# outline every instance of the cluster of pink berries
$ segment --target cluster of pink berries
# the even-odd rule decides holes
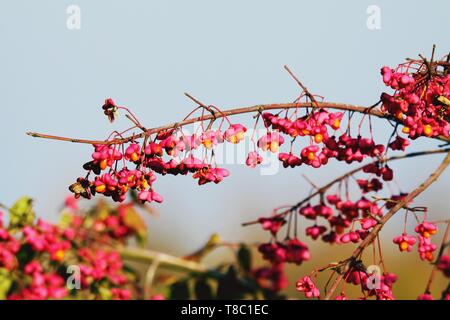
[[[279,263],[280,264],[273,264],[268,267],[262,267],[252,270],[252,274],[256,281],[260,287],[266,289],[276,292],[278,292],[284,289],[288,286],[288,280],[284,272],[283,264]]]
[[[299,265],[305,261],[310,260],[310,253],[307,245],[296,238],[291,239],[287,239],[282,242],[276,242],[264,243],[258,246],[258,250],[262,255],[264,259],[269,261],[274,264],[286,263],[293,263]]]
[[[436,268],[442,272],[445,277],[450,278],[450,258],[449,251],[447,251],[447,254],[442,253],[442,255],[436,263]],[[432,300],[434,299],[429,290],[429,288],[427,288],[426,292],[418,296],[418,300]],[[450,300],[450,288],[446,287],[448,288],[443,292],[441,296],[441,300]]]
[[[438,230],[436,225],[430,222],[425,221],[415,227],[415,231],[418,235],[419,241],[419,245],[418,249],[420,258],[423,260],[427,260],[431,262],[435,259],[433,253],[437,248],[436,244],[431,242],[430,236],[436,234]]]
[[[296,283],[296,287],[297,291],[302,292],[304,293],[306,298],[319,298],[320,296],[320,291],[316,286],[315,284],[309,276],[305,276],[297,281]]]
[[[371,275],[364,271],[357,268],[352,268],[347,274],[345,279],[347,283],[350,283],[357,286],[360,286],[365,296],[361,299],[366,299],[371,296],[375,296],[377,300],[393,300],[395,299],[392,292],[392,285],[396,282],[398,278],[396,274],[384,272],[379,278],[377,277],[376,281],[377,281],[376,285],[370,286],[371,282]]]
[[[450,256],[448,252],[447,255],[442,255],[437,264],[437,268],[441,271],[442,271],[444,275],[448,278],[450,278]]]
[[[384,151],[384,146],[374,143],[373,139],[359,137],[355,138],[350,137],[347,133],[344,133],[337,138],[334,135],[330,136],[328,132],[329,129],[336,131],[340,128],[343,112],[338,112],[332,113],[323,109],[312,112],[302,117],[292,120],[286,116],[282,118],[278,115],[266,112],[262,116],[268,132],[258,140],[257,146],[262,150],[277,153],[280,147],[285,141],[283,134],[295,139],[299,137],[305,136],[309,137],[309,145],[303,148],[298,155],[294,154],[291,147],[290,153],[282,152],[278,153],[278,158],[282,163],[285,168],[299,166],[303,164],[317,168],[328,163],[330,158],[335,158],[340,161],[344,161],[351,164],[354,161],[361,162],[366,156],[371,157],[379,157]],[[248,166],[254,167],[262,162],[262,158],[256,151],[252,151],[248,155],[246,162]]]
[[[11,294],[7,299],[14,300],[35,300],[58,299],[64,298],[68,296],[65,279],[60,275],[54,272],[46,273],[43,267],[39,261],[34,260],[25,265],[23,271],[25,277],[30,278],[30,282],[28,286],[16,293]]]
[[[289,234],[284,242],[276,241],[277,235],[282,227],[292,220],[292,215],[298,214],[308,220],[312,220],[316,223],[305,228],[306,235],[314,240],[320,239],[325,242],[331,244],[335,243],[340,244],[357,243],[365,239],[372,228],[378,224],[378,219],[383,217],[383,207],[379,206],[377,200],[372,201],[363,196],[358,200],[342,199],[339,194],[321,194],[319,203],[314,205],[309,202],[300,204],[270,217],[260,217],[258,222],[264,230],[269,231],[274,241],[269,243],[262,243],[259,248],[264,258],[274,263],[293,262],[298,264],[309,259],[310,255],[307,245],[299,241],[296,234],[292,240]],[[393,172],[388,166],[376,163],[367,165],[363,170],[367,173],[380,176],[385,182],[393,179]],[[356,180],[363,193],[376,192],[382,189],[383,183],[378,178]],[[395,203],[399,196],[393,195],[391,201]],[[326,222],[329,226],[318,223],[319,219]],[[385,206],[392,203],[388,201]],[[297,225],[293,228],[296,232]],[[288,232],[292,229],[288,227]]]
[[[377,284],[372,286],[371,285],[371,275],[365,271],[355,267],[352,267],[344,276],[345,281],[350,284],[360,287],[364,295],[360,299],[364,300],[372,296],[379,300],[393,300],[395,299],[392,292],[392,287],[398,277],[394,274],[385,272],[379,277],[377,277]],[[320,298],[320,292],[310,276],[305,276],[296,282],[296,290],[304,293],[306,298]],[[348,300],[344,292],[335,297],[336,300]]]
[[[431,242],[430,236],[436,234],[438,229],[436,225],[430,222],[424,221],[416,226],[415,231],[418,235],[417,236],[419,243],[418,250],[420,258],[423,260],[433,262],[434,258],[433,252],[437,249],[437,245]],[[405,232],[403,234],[394,238],[393,242],[398,245],[401,252],[408,252],[412,251],[414,245],[416,244],[417,240],[415,236],[409,235]]]
[[[243,140],[247,129],[239,124],[232,124],[224,114],[219,128],[213,129],[216,112],[201,104],[197,108],[211,112],[213,118],[205,130],[201,115],[201,132],[186,136],[178,126],[158,132],[155,137],[147,136],[142,144],[133,140],[128,144],[112,141],[108,144],[94,145],[92,160],[83,166],[89,172],[85,178],[79,178],[70,188],[77,198],[81,196],[88,198],[98,193],[120,202],[124,201],[129,191],[134,190],[141,202],[163,202],[162,196],[154,191],[153,186],[157,174],[185,175],[189,174],[201,184],[221,182],[230,172],[215,165],[213,148],[225,142],[236,144]],[[383,208],[389,209],[404,198],[405,194],[392,195],[380,208],[378,200],[369,200],[366,193],[382,191],[384,182],[392,181],[394,177],[392,169],[381,161],[364,166],[363,172],[370,174],[370,179],[355,179],[362,195],[357,201],[349,200],[348,191],[345,200],[338,194],[325,194],[320,192],[320,201],[315,205],[305,201],[280,214],[258,220],[263,229],[271,233],[271,241],[260,245],[258,249],[265,259],[272,263],[271,268],[261,268],[254,271],[255,278],[268,288],[277,291],[285,286],[283,267],[285,263],[294,263],[298,265],[310,259],[309,247],[297,237],[297,214],[315,222],[313,226],[306,227],[305,234],[313,239],[333,244],[359,243],[365,239],[383,216]],[[347,163],[362,162],[365,158],[380,159],[386,151],[384,145],[375,143],[371,132],[371,138],[361,137],[361,121],[357,135],[351,135],[351,113],[345,132],[341,130],[343,112],[333,112],[317,107],[300,117],[295,110],[291,115],[287,109],[284,116],[267,112],[258,114],[256,119],[262,118],[267,132],[258,139],[254,151],[247,153],[246,166],[254,168],[263,162],[260,151],[275,153],[285,168],[305,165],[317,168],[327,164],[331,158]],[[402,137],[395,131],[387,145],[390,149],[404,151],[410,144],[410,139],[421,137],[450,136],[450,75],[424,60],[402,64],[395,70],[384,66],[381,71],[385,85],[395,90],[392,95],[385,93],[381,94],[382,110],[403,127],[402,131],[408,137]],[[411,251],[417,241],[421,260],[434,261],[433,253],[437,248],[429,238],[438,231],[435,225],[425,221],[416,227],[417,238],[404,233],[393,240],[401,251]],[[345,281],[362,287],[364,298],[373,296],[381,300],[393,299],[392,286],[397,276],[385,272],[381,278],[381,288],[371,290],[366,283],[370,276],[363,268],[352,268],[345,276]],[[96,221],[95,228],[108,230],[107,237],[120,239],[137,231],[127,227],[120,214],[103,221]],[[311,278],[307,276],[297,281],[297,290],[305,293],[307,298],[320,298],[320,293]],[[111,99],[107,99],[102,109],[112,122],[118,109],[127,109],[116,105]],[[62,243],[53,246],[50,252],[52,259],[57,260],[60,251],[68,250]],[[308,143],[295,153],[293,142],[300,137],[305,137]],[[287,224],[288,235],[281,242],[277,236],[279,232]],[[90,265],[95,264],[94,260],[110,259],[104,252],[96,252],[102,257],[89,260]],[[280,147],[290,141],[289,152],[280,152]],[[444,271],[449,269],[444,256],[440,265]],[[131,113],[136,128],[145,130]],[[116,291],[116,297],[127,297],[127,292]],[[204,156],[198,157],[193,153],[201,147]],[[223,132],[221,128],[226,119],[230,126]],[[292,219],[294,223],[295,237],[290,236]],[[307,96],[314,102],[306,89],[300,98]],[[125,280],[119,277],[113,283],[120,284]],[[88,271],[89,275],[95,279],[95,271]],[[345,294],[341,294],[337,299],[346,299]],[[327,222],[324,226],[319,223],[319,219]],[[113,138],[122,138],[118,132]],[[91,173],[95,174],[94,179],[89,179]],[[40,245],[36,239],[32,245]],[[116,269],[122,270],[120,263]],[[37,238],[35,234],[31,234],[33,239]]]
[[[388,67],[382,67],[381,72],[385,85],[395,90],[393,95],[386,93],[381,94],[382,109],[394,117],[404,126],[402,132],[408,135],[411,139],[415,139],[420,136],[433,137],[440,135],[448,138],[450,134],[450,124],[449,120],[450,114],[450,75],[440,72],[435,68],[431,69],[424,62],[416,63],[402,64],[395,70]],[[397,149],[403,149],[408,145],[402,138],[396,142],[391,146]]]
[[[51,224],[40,219],[35,223],[25,225],[19,229],[12,229],[4,226],[0,216],[0,271],[6,270],[6,276],[15,275],[10,282],[15,284],[9,288],[5,288],[6,298],[11,299],[63,299],[72,295],[87,299],[131,299],[133,286],[131,282],[132,278],[124,266],[119,253],[110,247],[101,247],[108,240],[123,241],[136,234],[129,225],[126,230],[120,227],[119,214],[110,216],[104,214],[108,211],[102,210],[102,218],[94,219],[75,212],[77,205],[72,200],[67,203],[67,215],[64,228]],[[66,271],[69,265],[75,265],[79,267],[81,288],[72,289],[67,286],[67,279],[71,274]],[[19,278],[21,283],[15,283]],[[94,239],[94,235],[100,237]]]
[[[71,241],[74,234],[69,231],[71,230],[62,231],[56,226],[39,219],[35,226],[26,226],[22,229],[24,237],[25,243],[29,245],[36,252],[47,252],[50,256],[51,260],[58,262],[63,262],[67,252],[71,247]]]
[[[9,232],[3,222],[3,213],[4,212],[0,211],[0,267],[5,268],[8,270],[11,270],[17,266],[16,254],[19,250],[21,246],[20,242]]]
[[[311,112],[309,115],[292,120],[288,118],[282,118],[277,115],[274,115],[268,112],[263,113],[263,119],[267,128],[271,128],[290,136],[290,137],[295,138],[298,136],[309,136],[315,143],[319,143],[328,138],[328,131],[327,127],[336,130],[340,128],[343,112],[338,112],[332,113],[323,109],[316,112]],[[263,145],[267,145],[268,140],[263,137],[259,140],[266,143]],[[274,147],[278,147],[282,143],[276,143]]]
[[[163,197],[153,190],[153,183],[156,179],[155,173],[161,174],[184,175],[191,173],[194,179],[198,179],[198,184],[201,185],[212,182],[217,184],[230,174],[227,169],[217,167],[207,160],[206,156],[201,159],[194,156],[193,151],[203,146],[206,151],[211,150],[217,145],[226,141],[235,145],[243,140],[247,129],[241,124],[231,124],[223,133],[220,128],[216,130],[208,129],[204,130],[199,134],[186,135],[180,130],[171,129],[159,132],[153,141],[140,144],[134,141],[130,143],[126,148],[124,144],[110,144],[94,145],[94,152],[92,156],[92,160],[83,166],[88,172],[87,178],[78,178],[76,183],[72,184],[69,189],[74,193],[77,198],[81,196],[88,198],[98,193],[111,198],[119,203],[125,200],[128,191],[137,190],[139,199],[143,202],[163,202]],[[111,99],[107,99],[104,106],[105,111],[112,110],[115,105]],[[88,180],[89,175],[93,172],[96,176],[93,180]],[[131,165],[134,169],[128,169]]]
[[[93,250],[90,248],[83,247],[77,251],[77,255],[81,258],[80,269],[81,274],[80,277],[82,288],[87,288],[103,279],[108,279],[118,289],[126,284],[128,280],[122,270],[123,268],[123,264],[118,252],[114,251],[107,251],[100,249]],[[131,293],[127,290],[121,290],[122,294],[126,295],[129,300],[131,297]],[[122,291],[127,291],[126,293]]]
[[[399,246],[399,250],[402,252],[407,251],[409,252],[412,251],[413,247],[416,242],[416,238],[413,236],[407,235],[406,233],[402,234],[402,235],[394,237],[393,242]]]
[[[367,235],[370,229],[378,223],[374,218],[382,216],[382,210],[375,202],[371,201],[364,197],[354,202],[348,199],[343,201],[338,194],[330,194],[325,197],[329,205],[322,202],[313,206],[309,203],[301,207],[298,212],[307,219],[316,221],[315,225],[306,228],[306,235],[315,240],[321,237],[322,241],[330,243],[346,244],[350,242],[357,243],[364,239]],[[320,217],[327,221],[329,225],[329,229],[325,226],[321,225],[317,225],[317,219]],[[360,221],[361,229],[355,230],[355,222]],[[349,227],[351,229],[346,231]]]
[[[127,203],[125,204],[121,204],[114,210],[110,210],[108,215],[100,215],[90,216],[88,220],[90,229],[96,234],[96,241],[100,243],[107,243],[112,240],[123,243],[130,237],[141,237],[139,226],[133,221],[137,221],[138,217],[136,215],[129,219],[130,215],[135,213],[131,204]],[[89,234],[85,231],[89,228],[86,224],[87,219],[83,216],[74,212],[72,212],[67,214],[67,215],[70,220],[70,227],[65,228],[65,233],[75,235],[78,239],[89,240]],[[135,223],[130,223],[131,220]]]

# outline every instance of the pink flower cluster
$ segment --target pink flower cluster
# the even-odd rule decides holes
[[[287,118],[282,118],[277,115],[274,115],[268,112],[263,113],[263,119],[267,128],[271,128],[279,131],[294,138],[298,136],[309,136],[317,143],[321,143],[324,139],[328,138],[328,131],[327,126],[333,130],[336,130],[340,128],[343,112],[338,112],[332,113],[326,110],[321,109],[306,116],[292,120]]]
[[[437,249],[437,245],[431,242],[430,236],[436,234],[437,230],[437,226],[429,221],[424,221],[415,227],[415,231],[418,235],[417,237],[419,241],[418,250],[420,258],[423,260],[433,262],[434,258],[433,252]],[[398,245],[401,252],[405,251],[410,252],[417,241],[416,237],[405,233],[394,238],[393,242]]]
[[[380,288],[376,289],[369,290],[369,296],[373,295],[376,296],[377,300],[393,300],[395,299],[392,292],[392,288],[393,284],[397,281],[398,278],[396,274],[386,272],[381,276],[380,281]]]
[[[229,170],[212,165],[213,161],[206,158],[200,159],[194,156],[193,151],[201,147],[207,150],[213,149],[217,145],[226,141],[235,145],[243,140],[247,129],[239,124],[230,124],[229,128],[223,132],[219,129],[215,130],[207,129],[198,134],[186,135],[180,130],[171,129],[159,132],[153,141],[147,142],[147,138],[143,145],[133,141],[126,147],[120,143],[116,144],[94,145],[94,151],[91,161],[82,166],[88,171],[87,178],[78,178],[76,183],[72,184],[69,188],[77,198],[81,196],[89,199],[91,195],[100,194],[111,198],[117,202],[123,202],[130,190],[136,190],[138,194],[138,199],[144,202],[163,202],[162,196],[153,190],[153,184],[156,179],[156,174],[186,175],[190,172],[200,185],[212,182],[217,184],[229,175]],[[263,160],[255,153],[247,163],[251,166],[255,166]],[[94,180],[88,180],[91,173],[95,174]]]
[[[84,289],[105,279],[109,281],[114,285],[119,287],[126,284],[127,280],[122,270],[123,266],[119,253],[115,251],[107,251],[100,249],[93,250],[89,248],[81,248],[76,252],[81,259],[80,266],[81,278],[81,284]]]
[[[288,284],[287,278],[284,272],[283,263],[273,264],[273,265],[269,267],[262,267],[252,270],[252,274],[259,286],[262,288],[277,292],[286,288]]]
[[[373,139],[369,138],[364,138],[360,136],[354,138],[345,133],[337,139],[333,136],[324,141],[326,148],[324,151],[326,156],[329,158],[335,158],[340,161],[344,161],[349,164],[353,162],[361,162],[366,157],[372,157],[372,158],[380,156],[385,150],[384,145],[375,143]]]
[[[404,125],[402,132],[408,135],[411,139],[415,139],[420,136],[434,137],[440,135],[447,137],[450,135],[450,124],[448,121],[450,113],[450,109],[448,104],[450,101],[450,76],[436,71],[430,71],[425,63],[407,65],[403,64],[399,65],[396,70],[384,66],[381,71],[385,85],[395,90],[394,94],[382,93],[381,98],[383,111],[389,113]],[[390,146],[396,149],[404,149],[407,145],[402,139]]]
[[[293,239],[288,239],[283,242],[277,242],[265,243],[261,244],[258,248],[259,252],[262,254],[264,259],[276,264],[287,262],[288,263],[293,263],[299,265],[305,261],[310,260],[310,253],[307,245],[299,240],[295,238]]]
[[[300,118],[292,119],[287,117],[282,118],[278,115],[266,112],[262,116],[268,132],[258,140],[257,146],[263,151],[278,152],[280,147],[285,141],[283,134],[289,136],[294,139],[298,137],[306,136],[310,138],[309,145],[303,148],[298,155],[294,154],[291,147],[290,153],[282,152],[277,156],[285,168],[299,166],[303,164],[317,168],[328,163],[329,158],[335,158],[340,161],[346,161],[348,164],[354,161],[361,162],[366,156],[371,157],[376,157],[380,155],[384,152],[384,146],[375,144],[373,140],[359,136],[355,138],[350,137],[347,133],[342,134],[337,140],[335,136],[329,136],[328,130],[330,129],[335,131],[340,128],[343,112],[338,112],[332,113],[323,109],[312,112]],[[248,154],[247,162],[247,166],[254,167],[262,161],[261,157],[255,150]]]
[[[422,236],[419,236],[419,243],[418,250],[420,258],[427,261],[432,262],[434,261],[434,257],[433,252],[437,250],[437,245],[433,243],[432,243],[430,238],[426,238]]]
[[[33,260],[24,266],[24,274],[31,279],[29,285],[19,292],[11,294],[7,299],[14,300],[36,300],[57,299],[61,299],[65,297],[70,293],[66,286],[65,280],[61,275],[51,272],[47,274],[39,261]]]
[[[386,164],[383,165],[378,162],[374,163],[372,163],[367,165],[363,167],[363,172],[367,173],[371,173],[377,176],[377,177],[381,177],[384,181],[392,181],[394,176],[393,171],[390,167]]]
[[[29,300],[56,299],[66,298],[73,294],[83,298],[93,298],[130,299],[132,295],[130,279],[125,270],[122,260],[118,252],[110,247],[101,247],[106,243],[111,243],[111,240],[124,242],[126,238],[135,235],[137,231],[123,221],[127,204],[123,205],[110,215],[104,206],[101,213],[96,220],[92,215],[88,217],[76,213],[78,209],[76,202],[70,201],[65,211],[67,215],[64,229],[40,219],[35,223],[31,223],[16,229],[9,229],[4,226],[0,215],[0,268],[6,270],[6,277],[12,281],[12,285],[5,291],[7,299],[25,299]],[[67,272],[69,264],[79,266],[81,288],[72,289],[65,284],[71,274]],[[101,295],[98,291],[100,285],[109,292],[110,296]]]
[[[416,242],[416,238],[414,236],[410,236],[405,233],[399,236],[395,237],[394,236],[393,242],[399,246],[399,250],[402,252],[407,251],[409,252],[412,251],[413,246]]]
[[[264,230],[268,230],[273,235],[271,236],[275,236],[283,225],[286,224],[286,220],[282,217],[278,216],[274,216],[274,217],[265,218],[263,217],[259,218],[258,221],[261,225]]]
[[[16,255],[20,248],[20,242],[11,235],[3,224],[3,213],[4,212],[0,211],[0,267],[10,270],[17,266]]]
[[[25,243],[31,246],[32,249],[37,252],[49,252],[52,261],[62,262],[66,255],[66,253],[71,247],[70,239],[56,226],[39,219],[35,226],[27,226],[23,228],[23,234],[25,239]]]
[[[442,255],[437,264],[437,268],[442,271],[445,276],[449,278],[450,278],[450,255],[448,254],[446,255]]]
[[[114,165],[117,160],[121,160],[123,156],[121,152],[115,148],[110,146],[104,145],[94,145],[94,152],[92,155],[92,169],[99,173],[102,170],[104,170],[109,167],[110,169]]]
[[[392,292],[392,285],[396,282],[398,277],[395,274],[386,272],[379,276],[375,274],[371,275],[364,271],[360,270],[356,268],[352,268],[347,274],[345,278],[346,282],[360,287],[365,294],[365,296],[374,296],[378,300],[393,300],[395,299]]]
[[[419,247],[418,249],[421,260],[427,260],[431,262],[435,259],[433,253],[437,248],[436,244],[431,242],[430,236],[436,234],[438,230],[436,225],[426,221],[424,221],[416,226],[415,231],[418,235],[419,241]]]
[[[367,235],[369,230],[374,227],[377,223],[371,216],[382,216],[382,211],[376,203],[370,201],[364,197],[355,202],[348,200],[343,201],[338,195],[334,194],[326,195],[326,199],[329,205],[323,202],[313,206],[309,203],[299,208],[299,214],[308,219],[316,220],[320,217],[328,222],[329,229],[325,226],[316,223],[312,226],[306,228],[306,234],[315,240],[321,237],[322,241],[330,243],[339,243],[343,244],[351,242],[356,243],[364,239]],[[361,229],[354,230],[356,221],[360,221]],[[349,227],[351,229],[346,231]]]
[[[134,210],[131,204],[127,203],[118,205],[116,209],[110,211],[108,215],[93,217],[91,222],[92,228],[101,242],[104,242],[110,239],[114,239],[116,241],[123,242],[130,237],[139,236],[139,232],[138,227],[129,223],[127,217],[130,210]],[[72,221],[71,228],[66,230],[65,232],[71,230],[77,234],[77,236],[84,236],[85,226],[83,225],[84,219],[79,215],[75,214],[71,216]]]
[[[302,292],[304,293],[306,298],[319,298],[320,296],[320,292],[318,288],[317,288],[315,284],[309,276],[305,276],[297,281],[296,283],[296,287],[297,291]]]

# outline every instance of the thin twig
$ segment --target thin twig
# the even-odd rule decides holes
[[[147,129],[138,123],[133,117],[128,114],[124,115],[137,127],[143,131],[145,134],[147,131]]]
[[[183,94],[186,96],[194,102],[200,106],[205,107],[203,108],[207,108],[209,107],[194,97],[190,94],[186,92]]]
[[[425,293],[430,293],[431,291],[431,287],[436,274],[437,269],[437,265],[439,262],[445,249],[445,248],[450,231],[450,222],[448,222],[447,225],[446,229],[443,236],[438,255],[435,262],[428,281],[426,286]]]
[[[297,83],[302,89],[306,95],[317,108],[318,106],[318,104],[315,98],[309,91],[306,86],[304,86],[302,82],[297,78],[287,65],[285,65],[284,68]]]

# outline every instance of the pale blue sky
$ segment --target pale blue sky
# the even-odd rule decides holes
[[[205,102],[225,108],[263,103],[292,101],[298,93],[297,87],[282,69],[283,64],[290,65],[310,89],[332,101],[369,105],[377,100],[383,88],[379,74],[381,65],[393,65],[420,53],[429,54],[432,44],[436,43],[438,55],[444,55],[449,49],[449,23],[450,1],[318,1],[306,3],[301,1],[124,1],[76,0],[0,1],[0,77],[2,157],[1,201],[8,205],[24,193],[36,198],[39,213],[52,219],[57,219],[58,200],[63,199],[72,180],[83,172],[81,165],[90,158],[90,146],[34,139],[24,135],[27,130],[75,137],[104,139],[112,129],[126,127],[124,120],[111,127],[99,109],[104,99],[110,97],[133,110],[149,128],[181,119],[194,105],[182,95],[188,90]],[[151,239],[158,242],[166,236],[178,242],[176,252],[190,250],[205,240],[212,231],[219,231],[225,239],[243,239],[255,230],[239,228],[240,223],[270,212],[272,207],[297,201],[307,194],[308,188],[301,176],[304,172],[319,184],[345,170],[343,164],[333,164],[315,171],[303,167],[284,171],[275,176],[260,176],[257,171],[237,166],[230,167],[231,175],[223,184],[200,187],[190,178],[160,177],[156,187],[165,198],[165,203],[157,206],[161,218],[150,220]],[[405,191],[411,189],[436,166],[441,155],[394,164]],[[430,204],[431,214],[442,217],[448,212],[449,204],[442,201],[444,194],[448,194],[450,174],[446,173],[420,200],[421,205]],[[81,30],[68,30],[66,9],[71,3],[81,7]],[[373,3],[381,8],[381,30],[368,30],[366,8]],[[410,150],[433,148],[437,143],[417,141]],[[377,121],[376,131],[386,135],[385,125]],[[248,124],[248,117],[241,120]]]

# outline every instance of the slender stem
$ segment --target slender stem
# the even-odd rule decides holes
[[[200,273],[206,271],[207,269],[204,265],[197,262],[191,261],[181,258],[169,255],[164,253],[140,248],[123,247],[119,248],[119,252],[124,259],[147,263],[153,263],[156,259],[158,262],[158,267],[179,271],[196,272]]]
[[[255,112],[260,112],[265,110],[307,108],[312,106],[310,103],[302,102],[304,103],[286,103],[264,104],[247,107],[236,108],[213,114],[187,119],[180,122],[173,123],[146,130],[147,131],[136,135],[123,138],[104,141],[105,140],[90,140],[64,137],[33,132],[27,132],[27,135],[39,138],[87,144],[103,144],[107,145],[116,144],[121,144],[166,130],[179,127],[198,122],[229,116]],[[317,102],[317,106],[320,108],[327,108],[348,111],[352,111],[365,114],[369,114],[377,117],[387,119],[398,122],[398,120],[388,114],[384,114],[381,110],[373,108],[368,108],[361,106],[341,103],[325,102]],[[450,142],[450,139],[445,137],[440,136],[436,138],[446,142]]]
[[[325,297],[326,300],[330,299],[336,289],[346,273],[349,271],[352,262],[360,256],[365,248],[372,243],[386,222],[398,211],[428,188],[431,184],[437,180],[439,176],[443,173],[450,163],[450,152],[448,152],[446,156],[439,166],[422,184],[407,195],[403,200],[398,202],[393,208],[384,215],[379,224],[374,227],[368,235],[353,253],[351,257],[346,261],[343,272],[335,279],[333,284],[329,291]]]
[[[438,255],[435,262],[428,281],[426,286],[425,293],[429,293],[431,292],[431,288],[437,269],[437,265],[439,262],[444,251],[450,231],[450,222],[448,222],[447,225],[446,229],[444,233],[439,251]]]
[[[200,106],[204,108],[208,108],[209,107],[194,97],[190,94],[186,92],[185,91],[184,95]]]
[[[318,104],[315,98],[309,91],[306,86],[304,86],[302,82],[297,78],[287,65],[285,65],[284,68],[297,83],[302,89],[306,95],[317,108]]]
[[[145,298],[147,299],[150,297],[152,290],[153,282],[157,271],[159,266],[159,256],[157,256],[153,261],[148,268],[145,276],[144,289]]]
[[[124,115],[138,128],[142,130],[143,132],[147,132],[147,129],[144,127],[137,121],[131,116],[128,114]]]

